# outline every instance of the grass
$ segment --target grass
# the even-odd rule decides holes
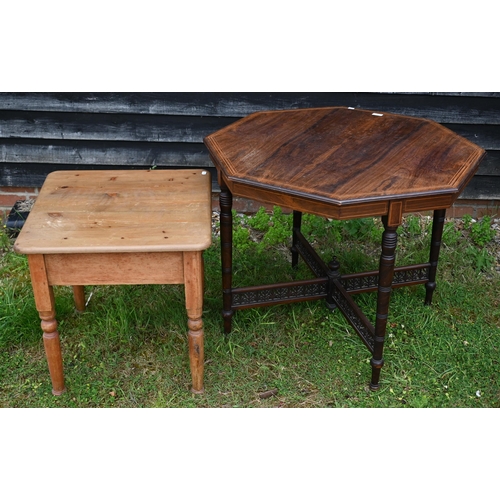
[[[376,408],[381,407],[500,407],[500,395],[498,338],[500,333],[500,274],[495,268],[498,249],[489,219],[476,220],[447,221],[438,271],[438,285],[431,308],[423,305],[425,291],[423,286],[400,288],[392,295],[380,391],[369,392],[370,354],[338,311],[330,312],[322,301],[239,311],[235,314],[231,336],[222,335],[221,305],[220,252],[217,236],[205,255],[205,395],[195,396],[190,393],[183,286],[149,286],[87,287],[92,296],[85,314],[74,312],[70,287],[55,287],[67,390],[61,397],[52,396],[38,316],[34,306],[26,258],[12,252],[12,239],[0,234],[0,407],[206,407]],[[290,270],[290,217],[276,207],[271,215],[262,210],[253,216],[235,216],[234,285],[239,286],[311,277],[302,261],[297,272]],[[304,214],[303,231],[326,261],[336,254],[342,265],[342,271],[369,270],[377,266],[382,228],[379,221],[368,219],[340,222]],[[409,215],[399,231],[397,265],[427,261],[431,219]],[[365,294],[354,297],[370,319],[374,320],[375,294]]]

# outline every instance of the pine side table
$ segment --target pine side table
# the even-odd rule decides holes
[[[76,309],[83,311],[85,307],[84,285],[184,284],[188,324],[189,353],[193,393],[203,393],[203,375],[204,353],[202,312],[203,302],[203,251],[211,245],[211,184],[209,171],[193,170],[126,170],[56,171],[47,176],[34,206],[15,243],[17,253],[27,254],[35,302],[40,317],[44,343],[54,395],[61,395],[65,390],[63,366],[53,292],[53,285],[73,285]]]
[[[430,305],[436,284],[436,273],[446,209],[452,205],[475,173],[485,153],[483,149],[441,125],[426,119],[351,108],[332,107],[263,112],[254,113],[206,137],[205,142],[217,171],[220,187],[223,306],[224,330],[229,334],[234,310],[309,300],[324,299],[331,308],[339,308],[371,353],[372,374],[369,388],[378,390],[391,291],[395,287],[422,284],[426,287],[426,303]],[[296,266],[300,255],[316,277],[309,280],[238,288],[232,286],[232,199],[234,195],[293,210],[292,266]],[[340,264],[335,260],[328,264],[324,263],[301,233],[301,217],[303,212],[341,220],[369,217],[382,217],[384,228],[379,270],[346,275],[340,272]],[[403,213],[433,211],[434,215],[429,262],[395,268],[396,232],[402,221]],[[376,321],[372,324],[350,296],[361,292],[377,292]]]

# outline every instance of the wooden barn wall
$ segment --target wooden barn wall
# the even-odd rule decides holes
[[[203,137],[250,113],[263,110],[329,106],[347,106],[383,111],[433,119],[486,149],[488,153],[477,174],[462,195],[463,199],[500,200],[500,93],[435,93],[0,93],[0,186],[15,186],[40,187],[48,173],[55,170],[74,169],[159,168],[180,168],[199,167],[214,170],[202,141]],[[213,175],[215,191],[218,186]]]

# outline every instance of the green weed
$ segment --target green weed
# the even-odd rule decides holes
[[[280,207],[274,206],[272,214],[268,214],[262,206],[252,217],[247,216],[243,218],[246,224],[253,229],[261,233],[259,245],[260,251],[272,246],[289,243],[291,236],[292,222],[292,218],[290,214],[284,214]]]
[[[494,238],[495,232],[491,227],[491,219],[489,216],[485,216],[480,220],[470,226],[470,236],[473,242],[480,247],[484,247],[488,243]]]
[[[490,271],[495,262],[495,257],[489,253],[487,249],[483,248],[470,247],[466,249],[466,254],[469,258],[473,266],[478,272],[486,271]]]

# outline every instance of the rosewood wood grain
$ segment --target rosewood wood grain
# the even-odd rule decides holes
[[[16,241],[15,250],[28,256],[36,306],[40,316],[44,342],[54,395],[61,395],[65,390],[62,360],[53,294],[53,285],[72,285],[77,311],[85,310],[84,285],[163,284],[184,284],[188,322],[188,341],[193,393],[203,393],[204,338],[202,317],[203,301],[203,252],[211,243],[211,180],[208,172],[199,170],[165,171],[121,171],[103,171],[55,172],[48,177],[24,226]]]
[[[387,214],[388,206],[382,214],[382,201],[414,199],[412,210],[421,210],[417,200],[424,204],[432,197],[442,197],[452,203],[475,173],[484,154],[484,150],[441,125],[429,120],[399,115],[336,107],[278,111],[255,113],[205,138],[205,143],[215,164],[221,171],[232,193],[244,196],[256,195],[255,199],[266,198],[268,203],[270,194],[282,202],[305,199],[309,203],[322,201],[340,218]],[[368,205],[368,213],[362,209],[361,205]],[[289,207],[300,211],[300,207]]]
[[[338,307],[359,335],[372,354],[370,389],[378,390],[381,369],[384,363],[383,352],[392,288],[417,284],[426,284],[426,303],[430,304],[434,289],[445,211],[455,201],[477,170],[485,152],[482,148],[431,120],[387,113],[348,108],[333,107],[261,112],[252,114],[208,136],[204,140],[217,171],[220,185],[224,332],[230,333],[233,310],[323,298],[331,309]],[[232,240],[231,195],[250,198],[263,203],[276,205],[293,210],[292,267],[297,267],[300,255],[315,275],[316,280],[239,288],[232,288]],[[365,217],[382,217],[385,227],[378,271],[357,273],[341,276],[339,262],[324,263],[300,232],[302,212],[343,220]],[[435,214],[429,262],[399,268],[395,267],[396,232],[404,213],[433,210]],[[377,290],[376,325],[371,324],[349,295]]]

